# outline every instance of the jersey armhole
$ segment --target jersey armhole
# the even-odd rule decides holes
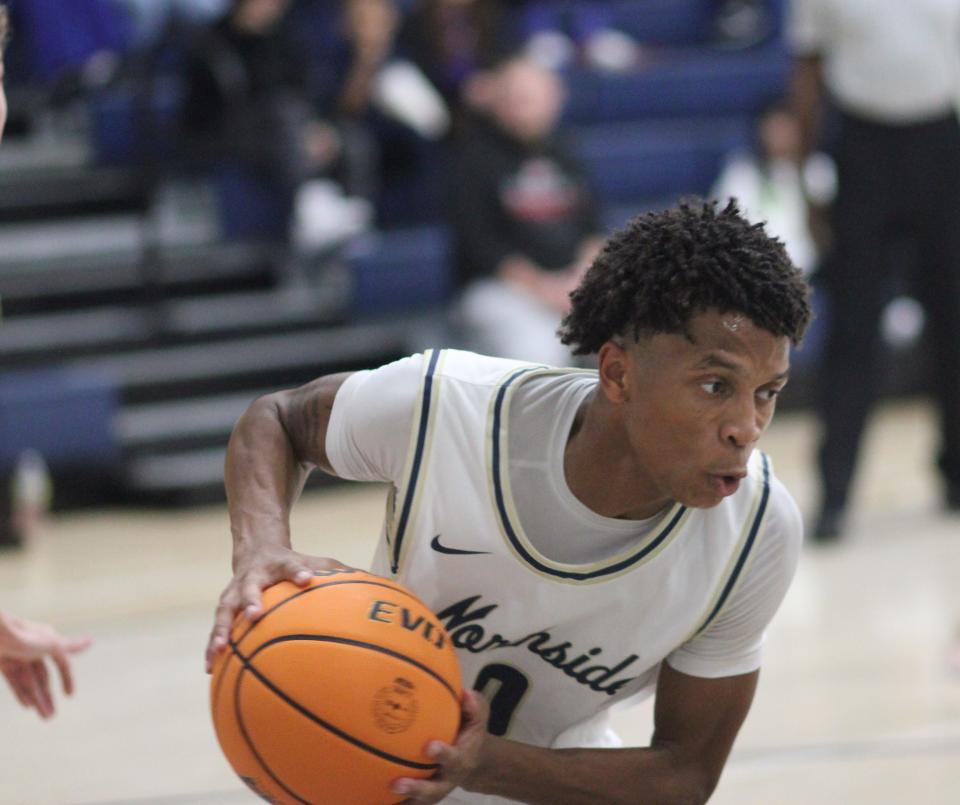
[[[391,571],[395,577],[398,573],[405,554],[405,537],[416,514],[425,467],[424,458],[433,435],[440,387],[441,368],[447,351],[430,349],[424,352],[424,365],[414,418],[411,426],[406,464],[399,484],[392,486],[388,495],[385,522],[385,536]]]

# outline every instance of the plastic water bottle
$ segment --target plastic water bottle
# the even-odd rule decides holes
[[[52,502],[52,481],[48,466],[42,455],[37,450],[29,449],[21,452],[14,469],[11,486],[12,506],[12,525],[15,537],[22,544],[33,538],[39,533]]]

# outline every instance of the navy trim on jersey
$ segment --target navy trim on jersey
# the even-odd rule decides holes
[[[701,627],[697,630],[697,634],[702,633],[717,615],[722,608],[733,589],[756,540],[769,498],[770,490],[770,473],[768,457],[761,452],[763,471],[763,487],[757,512],[737,562],[715,606]]]
[[[441,351],[433,350],[423,381],[423,392],[415,451],[406,491],[392,549],[391,567],[393,574],[398,571],[404,534],[411,511],[421,468],[427,435],[432,401],[433,381]]]
[[[524,561],[540,572],[560,578],[578,581],[584,581],[616,574],[638,563],[662,544],[686,512],[686,507],[680,506],[672,519],[655,538],[645,545],[636,553],[616,563],[591,571],[577,571],[560,569],[544,564],[530,554],[517,535],[512,525],[505,505],[501,474],[500,435],[503,412],[503,403],[509,386],[522,375],[540,367],[532,367],[518,370],[506,380],[498,391],[495,403],[492,430],[493,448],[491,461],[495,497],[498,513],[505,532],[512,546]]]

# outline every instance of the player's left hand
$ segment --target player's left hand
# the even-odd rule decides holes
[[[457,787],[465,783],[478,767],[483,747],[487,737],[487,724],[489,716],[489,706],[481,694],[471,690],[464,690],[462,698],[462,716],[461,729],[454,745],[446,744],[440,741],[433,741],[428,748],[427,754],[440,765],[438,771],[431,779],[400,778],[394,782],[393,789],[395,793],[408,796],[406,803],[438,803]]]

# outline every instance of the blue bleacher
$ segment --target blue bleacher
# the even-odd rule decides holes
[[[627,121],[666,117],[697,117],[757,112],[767,103],[784,92],[789,68],[788,56],[780,48],[768,47],[756,51],[726,53],[703,49],[687,50],[665,56],[656,64],[625,73],[606,74],[584,70],[571,72],[567,77],[569,92],[566,120],[577,123]]]
[[[9,371],[0,375],[0,473],[10,471],[23,451],[35,450],[41,453],[52,467],[88,467],[113,465],[119,458],[119,448],[114,430],[116,413],[119,405],[119,390],[114,377],[101,372],[83,371],[64,368],[45,368],[36,370]]]
[[[133,165],[148,159],[171,159],[178,152],[179,120],[183,97],[182,83],[171,77],[162,77],[148,86],[130,82],[122,82],[103,88],[90,98],[90,113],[92,148],[97,163]]]
[[[358,316],[393,313],[417,309],[438,308],[448,301],[452,288],[451,261],[451,239],[447,228],[438,224],[383,231],[362,236],[353,242],[346,256],[353,284],[353,313]]]
[[[213,187],[218,201],[221,235],[232,240],[282,239],[286,234],[294,200],[279,192],[249,169],[239,164],[226,162],[212,168]]]
[[[597,124],[580,128],[575,135],[576,148],[604,205],[624,204],[639,200],[666,198],[689,194],[706,194],[717,175],[724,159],[730,151],[749,146],[753,121],[745,115],[703,120],[680,119],[630,123]]]
[[[709,0],[612,0],[606,4],[610,10],[610,26],[629,34],[639,43],[674,46],[694,44],[705,41],[710,33],[715,4]]]
[[[130,19],[113,0],[7,0],[16,36],[24,78],[42,83],[54,81],[68,71],[81,68],[92,55],[99,52],[123,53],[132,44],[134,31]]]

